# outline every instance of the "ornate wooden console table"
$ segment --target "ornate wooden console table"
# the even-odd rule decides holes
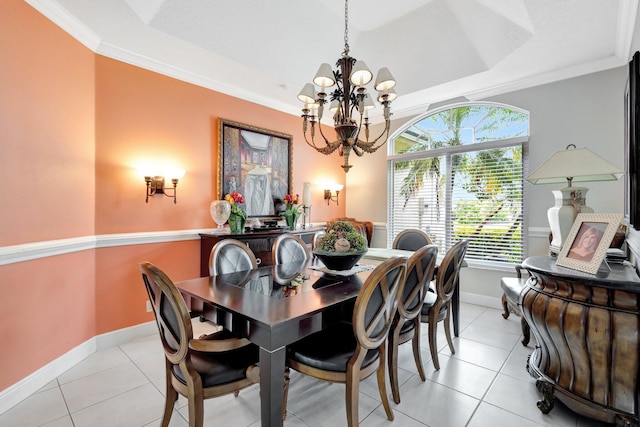
[[[529,373],[537,379],[536,386],[544,398],[536,404],[544,414],[552,410],[556,398],[572,410],[585,416],[622,426],[639,426],[640,300],[640,279],[631,264],[611,264],[611,271],[602,275],[593,275],[557,266],[554,258],[545,256],[527,258],[522,265],[532,274],[521,296],[522,311],[538,343],[526,366]]]

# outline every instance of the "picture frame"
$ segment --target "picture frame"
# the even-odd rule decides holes
[[[596,274],[606,256],[607,251],[623,218],[623,214],[593,213],[581,213],[578,214],[557,258],[556,264],[562,266],[592,274]]]
[[[220,118],[219,123],[218,178],[218,196],[221,200],[225,195],[237,191],[245,197],[245,209],[248,217],[258,217],[263,218],[278,217],[279,205],[292,187],[292,176],[291,172],[292,158],[292,136],[287,134]]]
[[[625,90],[625,102],[624,107],[625,115],[624,152],[626,172],[625,177],[625,204],[624,208],[625,218],[631,227],[640,231],[640,200],[638,200],[640,187],[640,52],[635,52],[629,64],[627,84]]]

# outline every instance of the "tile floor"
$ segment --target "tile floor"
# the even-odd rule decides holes
[[[504,321],[499,310],[462,303],[460,337],[455,339],[456,355],[451,355],[440,323],[438,329],[438,341],[441,369],[435,372],[430,358],[427,338],[423,329],[423,359],[427,376],[426,382],[421,382],[417,373],[409,344],[401,346],[400,375],[402,403],[393,406],[395,421],[387,421],[379,398],[375,375],[361,383],[359,413],[361,426],[430,427],[460,426],[479,427],[507,427],[560,426],[593,427],[602,424],[578,416],[558,402],[550,414],[542,415],[535,404],[540,397],[531,378],[525,370],[527,356],[533,348],[532,342],[527,348],[521,345],[519,317],[512,316]],[[22,402],[0,416],[0,426],[95,427],[135,427],[159,426],[164,402],[163,354],[158,336],[154,334],[94,353]],[[284,425],[288,427],[308,426],[313,427],[346,425],[344,385],[321,382],[292,372],[288,406],[288,416]],[[259,386],[255,386],[241,392],[238,398],[227,396],[205,401],[205,426],[260,427]],[[188,413],[185,399],[180,397],[169,426],[187,426]]]

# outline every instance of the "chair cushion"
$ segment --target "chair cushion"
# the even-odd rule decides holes
[[[405,320],[402,326],[400,331],[400,335],[403,335],[408,332],[414,329],[415,328],[413,320]]]
[[[437,299],[437,294],[433,292],[427,292],[425,298],[421,311],[421,315],[423,318],[423,322],[426,316],[428,316]],[[443,304],[440,308],[439,314],[442,314],[446,312],[446,304]]]
[[[525,287],[526,283],[526,279],[522,278],[504,277],[501,280],[501,286],[506,297],[511,301],[517,304],[519,304],[520,295]]]
[[[257,346],[253,345],[248,345],[237,349],[225,352],[218,352],[214,353],[193,351],[190,352],[192,364],[195,369],[201,376],[203,387],[206,388],[240,380],[246,377],[246,370],[250,365],[257,364],[259,356],[259,350]],[[227,330],[223,330],[217,333],[209,335],[206,339],[224,339],[236,337],[234,334]],[[179,381],[186,385],[185,378],[179,366],[175,364],[172,368],[172,372]]]
[[[287,354],[288,358],[302,364],[327,371],[340,372],[346,372],[349,359],[353,356],[357,344],[355,338],[352,324],[347,322],[340,322],[335,326],[309,336],[287,347]],[[369,350],[363,362],[363,367],[368,366],[379,358],[378,350]]]

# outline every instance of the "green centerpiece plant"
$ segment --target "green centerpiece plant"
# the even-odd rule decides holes
[[[319,238],[313,253],[324,263],[326,267],[332,270],[349,270],[354,266],[367,251],[366,238],[356,230],[353,225],[345,221],[337,221],[327,228],[325,235]]]

